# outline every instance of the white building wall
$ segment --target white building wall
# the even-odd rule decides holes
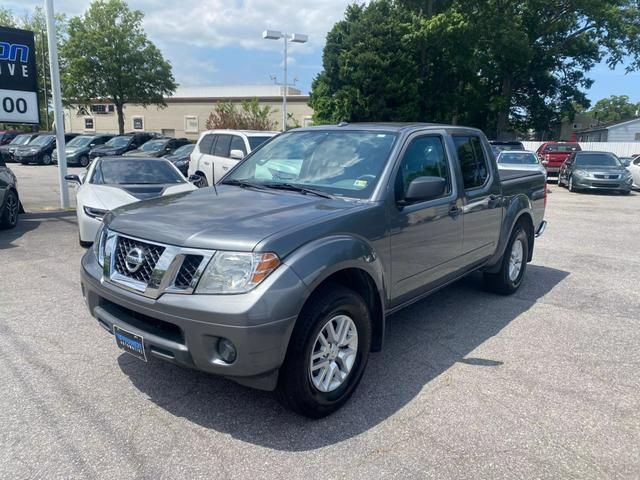
[[[609,127],[608,141],[615,142],[629,142],[640,141],[640,118],[638,120],[615,126]]]

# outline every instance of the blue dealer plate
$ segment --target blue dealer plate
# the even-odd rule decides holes
[[[114,324],[113,329],[115,338],[118,347],[128,353],[146,362],[147,360],[144,345],[144,340],[142,336],[133,333],[125,330]]]

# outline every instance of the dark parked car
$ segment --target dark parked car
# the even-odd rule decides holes
[[[22,132],[14,131],[6,131],[0,130],[0,146],[5,145],[11,142],[17,135],[21,133]]]
[[[15,161],[24,164],[37,163],[35,164],[49,165],[53,163],[53,159],[52,154],[56,147],[56,135],[51,132],[46,134],[41,134],[36,138],[32,140],[29,144],[18,147],[13,154]],[[75,133],[64,133],[65,144],[79,135]]]
[[[152,139],[141,145],[138,149],[127,152],[124,156],[155,157],[161,157],[165,155],[173,153],[179,147],[189,144],[189,140],[185,138],[159,138],[155,139]]]
[[[0,146],[0,158],[6,162],[11,162],[15,161],[13,155],[16,149],[21,146],[29,144],[33,139],[37,138],[41,134],[37,133],[27,133],[18,135],[9,143],[5,145]]]
[[[186,177],[188,176],[188,171],[190,159],[190,156],[193,151],[195,147],[195,143],[189,143],[191,144],[184,145],[171,154],[163,157],[170,161],[180,170],[182,174]]]
[[[124,351],[144,360],[153,357],[230,378],[242,384],[266,390],[278,389],[285,404],[297,412],[315,418],[330,414],[346,402],[361,380],[370,352],[382,349],[386,316],[480,268],[489,288],[503,294],[513,293],[522,285],[527,263],[532,260],[535,237],[545,229],[546,183],[542,172],[498,169],[484,134],[477,129],[427,124],[343,124],[299,129],[280,134],[239,162],[214,188],[206,188],[120,207],[106,214],[93,246],[81,259],[82,292],[91,313]]]
[[[629,194],[633,183],[632,175],[619,160],[615,155],[609,152],[585,151],[573,152],[560,168],[558,179],[558,185],[565,186],[572,192],[583,190],[614,190],[624,194]]]
[[[98,157],[113,156],[119,156],[125,153],[138,148],[146,142],[155,137],[155,134],[149,133],[135,133],[116,136],[112,138],[103,145],[91,149],[89,156],[90,160]]]
[[[0,157],[0,229],[6,229],[16,227],[19,213],[23,212],[17,188],[17,180],[11,169],[7,167],[4,161]]]
[[[99,135],[79,135],[66,144],[65,149],[66,160],[68,165],[77,165],[85,167],[90,163],[89,154],[91,149],[104,144],[115,136],[112,134],[101,134]],[[57,151],[54,150],[52,157],[57,164]]]

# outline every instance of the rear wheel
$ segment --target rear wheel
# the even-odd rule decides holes
[[[86,155],[84,155],[80,157],[79,162],[80,166],[83,167],[87,167],[89,163],[89,157]]]
[[[484,277],[487,288],[496,293],[507,295],[511,294],[518,290],[522,282],[526,269],[528,256],[529,252],[528,237],[525,230],[521,224],[517,224],[512,233],[502,258],[500,270],[496,273],[485,273]]]
[[[321,418],[338,410],[350,397],[359,383],[367,363],[371,344],[371,324],[369,310],[363,299],[355,292],[340,285],[331,284],[324,287],[312,297],[301,313],[291,337],[285,361],[280,371],[278,386],[278,391],[281,401],[289,408],[302,415],[313,418]]]
[[[0,215],[0,228],[7,229],[14,228],[18,222],[18,217],[20,209],[20,205],[18,197],[14,190],[7,190],[4,207]]]
[[[208,182],[206,177],[203,173],[199,172],[195,174],[200,177],[200,178],[197,183],[194,184],[199,188],[203,188],[208,186]]]
[[[51,165],[52,161],[52,159],[51,155],[47,154],[44,154],[42,157],[42,164],[45,165]]]

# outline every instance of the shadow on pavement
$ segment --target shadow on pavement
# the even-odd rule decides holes
[[[567,277],[569,272],[529,264],[525,282],[517,294],[507,298],[482,291],[481,274],[475,274],[388,318],[385,344],[382,352],[371,355],[363,380],[350,401],[339,411],[325,419],[314,421],[297,416],[280,406],[272,393],[252,390],[221,378],[181,368],[156,360],[146,364],[123,353],[118,360],[120,367],[136,387],[147,395],[151,401],[172,414],[204,427],[228,434],[239,440],[274,449],[288,451],[306,451],[343,441],[367,431],[396,413],[413,400],[429,382],[458,362],[477,368],[499,368],[504,363],[509,364],[509,358],[465,358],[468,354],[488,339],[494,336]]]
[[[76,214],[75,210],[69,210],[67,211],[56,211],[20,214],[17,226],[9,230],[0,230],[0,250],[14,248],[18,247],[13,242],[28,232],[37,228],[43,221],[58,220],[76,225],[74,218]]]

